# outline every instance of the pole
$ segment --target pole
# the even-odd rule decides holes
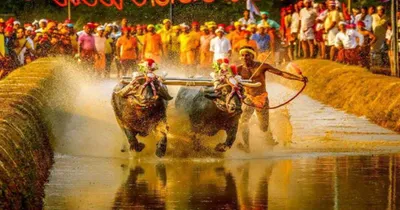
[[[392,0],[391,3],[392,3],[391,6],[391,17],[393,36],[392,47],[393,59],[393,63],[391,71],[394,75],[392,76],[400,77],[399,60],[399,30],[397,23],[397,13],[399,5],[397,0]]]
[[[71,20],[71,0],[68,0],[68,19]]]
[[[170,1],[169,16],[172,23],[174,22],[173,19],[173,14],[174,0],[170,0]]]
[[[348,13],[351,14],[352,14],[351,8],[352,2],[352,0],[348,0]]]

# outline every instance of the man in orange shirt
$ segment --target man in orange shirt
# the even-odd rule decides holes
[[[123,68],[122,71],[122,76],[127,76],[128,71],[136,66],[135,64],[137,59],[138,51],[138,46],[137,39],[133,36],[131,36],[131,29],[125,26],[122,30],[122,36],[118,39],[116,44],[117,50],[116,52],[119,59]],[[117,76],[120,77],[120,75]]]
[[[194,21],[192,23],[192,28],[191,35],[193,36],[194,40],[193,47],[195,48],[194,50],[195,56],[194,54],[195,64],[198,64],[200,60],[200,40],[202,33],[200,29],[200,24],[198,23],[200,22]]]
[[[236,45],[232,47],[236,53],[239,53],[239,50],[244,47],[251,47],[257,54],[257,44],[255,40],[252,40],[250,39],[252,34],[251,33],[250,31],[244,31],[243,33],[245,38],[236,43]]]
[[[155,29],[154,25],[151,24],[147,26],[147,30],[148,32],[145,36],[143,46],[143,58],[146,59],[152,59],[157,63],[161,63],[161,58],[164,54],[161,36],[159,34],[155,33]]]
[[[230,36],[231,46],[235,46],[238,42],[244,38],[241,27],[242,27],[240,22],[235,22],[234,24],[234,28],[235,28],[230,34]]]

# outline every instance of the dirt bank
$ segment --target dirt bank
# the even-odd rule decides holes
[[[311,97],[324,103],[332,106],[360,116],[365,116],[372,121],[384,127],[400,132],[400,79],[386,76],[373,74],[360,67],[354,66],[348,66],[325,60],[313,59],[315,60],[300,60],[295,62],[301,69],[304,75],[309,78],[309,83],[304,92]],[[302,83],[279,79],[274,79],[287,86],[297,90],[301,88]],[[294,69],[287,68],[288,71],[295,73]]]
[[[42,206],[42,202],[44,194],[44,185],[49,175],[49,170],[52,165],[53,159],[53,151],[50,143],[53,138],[50,121],[50,114],[53,110],[57,109],[57,105],[51,99],[54,93],[60,92],[63,84],[61,79],[63,71],[60,71],[61,60],[53,58],[45,58],[37,61],[13,72],[5,79],[0,81],[0,196],[0,209],[40,209]]]

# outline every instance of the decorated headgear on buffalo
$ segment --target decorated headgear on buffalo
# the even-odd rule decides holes
[[[230,65],[229,59],[225,58],[226,59],[219,59],[214,63],[213,67],[217,73],[221,74],[237,74],[237,70],[235,65]]]
[[[156,63],[153,59],[146,59],[138,65],[140,66],[140,67],[145,69],[148,70],[157,70],[158,68],[157,64]]]

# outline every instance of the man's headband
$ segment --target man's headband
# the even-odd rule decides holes
[[[256,52],[253,50],[248,48],[244,48],[239,51],[240,55],[243,55],[245,53],[249,53],[253,55],[254,56],[256,56]]]

